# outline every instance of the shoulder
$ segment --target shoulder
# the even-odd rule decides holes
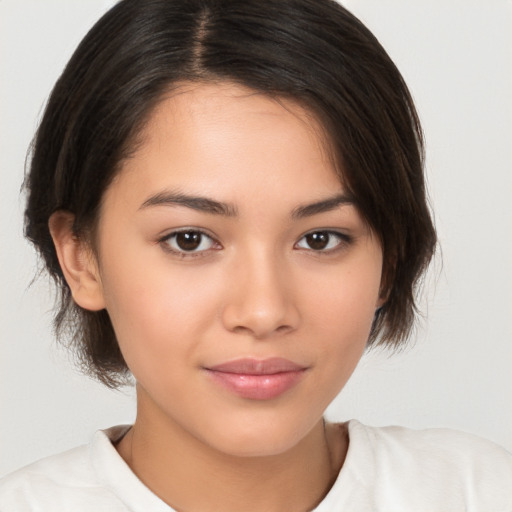
[[[411,458],[423,465],[427,464],[435,466],[440,464],[444,467],[467,467],[476,464],[482,471],[486,469],[494,472],[497,468],[507,472],[512,472],[512,455],[503,448],[494,443],[469,433],[443,428],[434,428],[419,430],[396,426],[378,427],[371,427],[352,421],[349,425],[349,431],[352,436],[364,437],[380,457],[394,457],[399,455],[407,460]]]
[[[0,480],[0,512],[50,511],[55,512],[68,511],[71,505],[76,512],[83,510],[93,510],[96,505],[97,497],[104,504],[105,490],[102,482],[98,479],[91,456],[91,450],[101,449],[101,443],[110,444],[109,431],[105,432],[98,431],[91,444],[78,447],[60,454],[42,459],[10,474]],[[112,511],[124,510],[113,505]]]
[[[451,510],[492,510],[496,512],[512,510],[512,455],[498,445],[470,434],[447,429],[434,429],[416,430],[400,427],[369,427],[352,420],[349,424],[349,438],[354,448],[371,460],[375,470],[374,474],[375,484],[381,488],[383,494],[392,494],[394,500],[400,500],[400,495],[408,500],[427,499],[432,503],[453,504]],[[398,488],[393,482],[399,482]]]
[[[22,511],[35,509],[36,504],[44,510],[44,504],[49,497],[53,497],[66,492],[70,488],[81,488],[85,485],[94,485],[91,476],[88,465],[87,446],[82,446],[35,462],[5,477],[0,480],[0,510]]]

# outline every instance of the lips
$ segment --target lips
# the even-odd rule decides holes
[[[270,400],[278,397],[297,385],[303,377],[307,368],[289,360],[281,358],[272,358],[264,360],[248,359],[240,359],[219,364],[205,369],[207,373],[216,384],[243,398],[255,400]]]

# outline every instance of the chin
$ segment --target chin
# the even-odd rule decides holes
[[[270,457],[280,455],[291,450],[307,437],[315,423],[301,427],[295,422],[286,423],[281,420],[267,420],[248,424],[242,423],[231,423],[229,429],[220,424],[216,429],[213,424],[203,441],[217,451],[236,457]]]

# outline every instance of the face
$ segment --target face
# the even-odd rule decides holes
[[[189,433],[209,446],[226,453],[241,455],[267,455],[281,453],[301,441],[321,420],[324,410],[348,380],[364,350],[375,310],[379,303],[382,257],[380,245],[347,196],[326,153],[320,129],[303,108],[284,100],[278,101],[233,84],[195,85],[186,86],[159,104],[145,128],[140,145],[105,193],[97,231],[98,263],[101,291],[126,361],[138,383],[139,414]]]

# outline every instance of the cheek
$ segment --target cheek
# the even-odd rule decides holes
[[[208,329],[215,315],[217,295],[217,284],[211,276],[207,279],[204,271],[171,265],[154,249],[146,252],[127,251],[125,255],[113,261],[105,261],[102,277],[106,306],[115,330],[120,347],[129,367],[136,373],[136,367],[149,366],[157,360],[162,362],[175,358],[178,353],[183,354],[192,352],[199,339],[201,333]]]
[[[369,331],[378,302],[379,298],[381,275],[381,267],[379,258],[368,257],[357,260],[351,265],[341,266],[333,272],[318,275],[314,281],[314,285],[309,287],[308,301],[311,309],[315,309],[317,317],[323,319],[322,323],[326,329],[332,328],[337,332],[348,335],[352,332]]]
[[[332,369],[329,378],[344,380],[351,374],[363,353],[366,346],[378,301],[380,287],[381,269],[380,259],[372,256],[366,259],[362,257],[356,264],[343,267],[327,276],[319,278],[308,297],[309,308],[314,319],[311,334],[318,342],[323,344],[323,350],[318,354],[326,368]]]

